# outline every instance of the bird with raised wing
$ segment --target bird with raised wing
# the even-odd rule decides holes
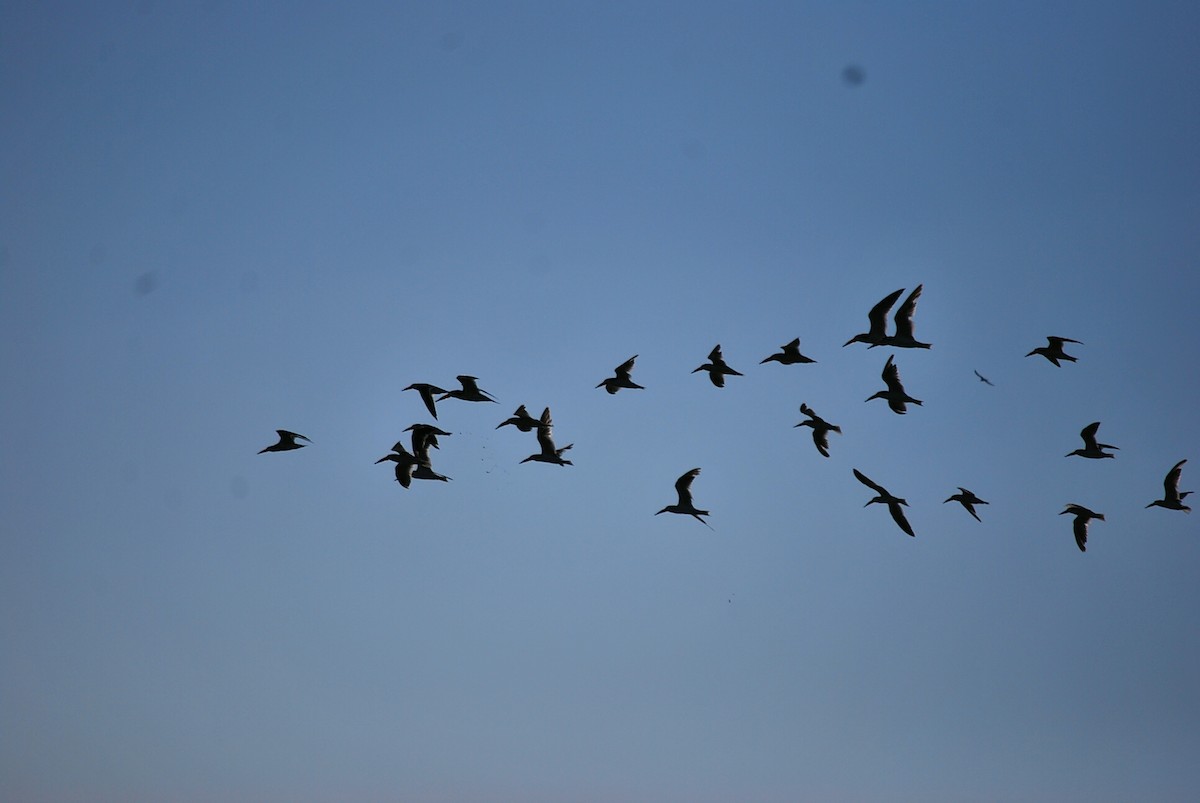
[[[868,398],[866,402],[878,398],[885,399],[892,411],[898,414],[905,414],[907,410],[907,402],[922,406],[923,402],[908,395],[901,381],[898,368],[894,362],[893,356],[890,354],[881,374],[887,388],[877,392]]]
[[[1038,354],[1043,356],[1057,367],[1061,367],[1059,360],[1074,362],[1078,360],[1074,357],[1065,353],[1063,347],[1065,343],[1083,344],[1082,342],[1074,339],[1055,336],[1047,336],[1048,345],[1035,348],[1025,356],[1031,356]]]
[[[800,340],[798,337],[781,346],[779,352],[772,354],[760,361],[760,365],[771,361],[775,361],[781,364],[786,365],[805,363],[815,363],[815,360],[804,355],[800,351]]]
[[[732,368],[724,361],[720,344],[717,344],[708,356],[709,362],[696,368],[692,372],[706,371],[713,385],[719,388],[723,388],[725,383],[724,377],[728,375],[742,376],[741,372]]]
[[[831,424],[816,414],[814,410],[805,403],[801,403],[800,412],[808,418],[793,427],[812,427],[812,437],[817,450],[825,457],[829,457],[828,433],[832,431],[841,434],[840,426]]]
[[[1085,445],[1084,448],[1074,450],[1064,456],[1079,456],[1092,459],[1109,458],[1115,458],[1113,454],[1102,451],[1106,449],[1119,449],[1112,445],[1099,443],[1096,439],[1096,435],[1101,422],[1097,421],[1086,426],[1080,433]]]
[[[870,343],[869,349],[881,345],[902,348],[920,348],[927,349],[931,348],[931,344],[918,341],[914,335],[913,317],[915,313],[917,302],[923,290],[923,285],[918,285],[901,305],[894,318],[895,326],[895,331],[893,335],[884,337],[881,342]]]
[[[666,512],[692,516],[705,525],[712,529],[710,524],[701,517],[710,515],[709,511],[697,509],[694,505],[691,490],[692,481],[701,473],[701,468],[694,468],[680,476],[675,483],[678,500],[676,504],[666,506],[655,514],[656,515]]]
[[[905,516],[901,506],[907,506],[906,500],[893,495],[884,488],[871,480],[858,470],[853,468],[854,475],[861,483],[874,490],[878,494],[874,498],[867,502],[864,507],[868,506],[873,503],[880,503],[886,505],[894,521],[907,534],[915,537],[914,531]]]
[[[280,429],[276,430],[279,438],[277,442],[262,449],[258,453],[286,451],[303,448],[307,444],[298,443],[297,439],[312,442],[306,437],[297,433]]]
[[[868,332],[857,334],[845,343],[844,347],[856,342],[863,342],[872,345],[883,345],[887,338],[886,330],[888,313],[895,302],[903,292],[905,288],[901,288],[885,297],[870,309],[868,314],[869,326]]]
[[[1104,514],[1094,512],[1083,506],[1071,503],[1058,515],[1074,514],[1073,532],[1077,546],[1081,552],[1086,552],[1086,546],[1089,522],[1093,519],[1105,520]]]
[[[537,439],[540,447],[540,451],[531,455],[520,461],[522,463],[532,461],[556,464],[562,466],[573,465],[572,461],[562,457],[563,453],[572,448],[573,444],[556,448],[552,435],[553,431],[553,423],[549,407],[545,407],[537,427]]]
[[[437,438],[439,435],[448,437],[452,434],[430,424],[418,423],[411,425],[404,430],[412,433],[411,439],[413,454],[420,459],[428,461],[428,448],[440,448]]]
[[[530,432],[537,428],[540,420],[530,415],[524,405],[520,405],[509,418],[497,425],[496,430],[508,425],[512,425],[522,432]]]
[[[978,521],[982,521],[974,509],[974,505],[981,504],[990,504],[978,497],[968,489],[958,486],[959,493],[953,495],[946,499],[943,504],[953,501],[959,502],[967,511],[970,515]]]
[[[447,391],[437,386],[427,383],[414,383],[404,388],[403,391],[412,390],[417,390],[423,402],[433,418],[437,419],[436,403],[435,394],[446,394]]]
[[[1182,467],[1188,461],[1184,459],[1175,464],[1164,479],[1164,498],[1156,500],[1147,505],[1147,508],[1157,506],[1172,510],[1190,512],[1191,508],[1184,503],[1183,499],[1192,492],[1188,491],[1180,492],[1178,486],[1181,477]]]
[[[603,380],[595,388],[604,387],[609,394],[615,394],[621,389],[644,389],[644,387],[634,382],[631,377],[631,373],[638,355],[635,355],[614,369],[614,376]]]
[[[450,398],[473,402],[496,402],[492,395],[479,388],[477,382],[477,377],[466,375],[460,375],[456,377],[462,388],[444,392],[437,400],[440,401]]]

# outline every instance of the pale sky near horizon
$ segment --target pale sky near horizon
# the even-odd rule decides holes
[[[1200,785],[1200,518],[1153,507],[1167,470],[1186,457],[1181,488],[1200,490],[1197,304],[1200,300],[1200,7],[1187,3],[704,3],[184,4],[151,2],[0,4],[0,512],[0,799],[16,801],[1191,801]],[[453,479],[401,488],[378,458],[428,413],[408,383],[454,386],[456,374],[474,374],[499,403],[441,402],[434,468]],[[843,347],[881,297],[923,284],[915,331],[931,350]],[[518,463],[537,449],[535,434],[495,428],[522,403],[535,415],[548,405],[572,467]],[[920,406],[899,417],[870,397],[889,353]],[[906,500],[916,538],[905,536],[851,473],[856,468]],[[700,466],[692,491],[712,526],[655,511],[675,501],[674,479]],[[797,410],[803,401],[843,430],[819,456]],[[718,342],[738,375],[717,390],[695,369]],[[1026,354],[1050,334],[1080,339],[1063,368]],[[1093,420],[1116,459],[1065,458]],[[635,353],[637,389],[610,395],[594,386]],[[1098,510],[1085,554],[1075,548],[1067,502]],[[306,449],[258,455],[279,427],[308,435]],[[794,336],[813,365],[759,364]],[[988,500],[978,523],[947,499],[960,485]]]

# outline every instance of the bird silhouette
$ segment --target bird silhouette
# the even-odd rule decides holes
[[[573,465],[572,461],[562,457],[563,453],[572,448],[573,443],[557,449],[552,437],[553,423],[549,407],[545,407],[537,427],[537,439],[540,447],[540,451],[531,455],[519,462],[523,463],[532,461],[556,464],[562,466]]]
[[[881,374],[887,388],[874,394],[865,401],[868,401],[879,398],[885,399],[892,411],[898,414],[905,414],[907,410],[907,403],[922,405],[922,401],[909,396],[906,392],[901,381],[898,368],[894,363],[893,356],[890,354]]]
[[[1067,354],[1062,350],[1065,343],[1083,344],[1081,341],[1068,338],[1053,336],[1047,336],[1048,345],[1035,348],[1026,355],[1026,357],[1040,354],[1056,366],[1061,367],[1059,360],[1074,362],[1078,360],[1074,357]]]
[[[401,442],[397,442],[393,447],[391,452],[377,460],[376,464],[388,461],[395,462],[395,479],[405,488],[409,488],[416,468],[423,462],[408,451]]]
[[[725,383],[724,376],[729,375],[743,376],[740,372],[730,367],[723,359],[720,344],[717,344],[708,356],[709,362],[696,368],[691,372],[707,371],[712,384],[719,388],[723,388]]]
[[[955,494],[946,499],[943,504],[953,501],[957,501],[966,509],[968,513],[978,521],[981,521],[974,508],[975,504],[989,504],[989,503],[977,497],[974,493],[967,489],[960,486],[958,488],[960,493]]]
[[[444,392],[437,400],[441,401],[448,398],[456,398],[464,401],[479,402],[497,402],[489,393],[480,389],[477,384],[477,377],[466,375],[460,375],[456,377],[462,388]]]
[[[1104,514],[1094,512],[1085,507],[1075,504],[1070,504],[1058,515],[1074,514],[1073,531],[1076,543],[1081,552],[1086,552],[1086,546],[1089,522],[1092,519],[1106,520]]]
[[[994,383],[993,383],[988,379],[981,374],[975,369],[974,373],[982,383],[989,385],[994,387]]]
[[[864,507],[874,503],[886,504],[891,516],[901,530],[911,536],[915,536],[914,531],[905,516],[901,506],[907,506],[906,500],[893,495],[884,488],[871,480],[858,470],[853,468],[854,475],[861,483],[874,490],[878,494],[874,498],[867,502]]]
[[[829,423],[817,415],[813,409],[802,403],[799,411],[808,418],[793,427],[812,427],[812,437],[817,450],[825,457],[829,457],[828,432],[833,431],[841,434],[841,427]]]
[[[308,438],[297,433],[280,429],[275,430],[280,438],[277,442],[262,449],[258,453],[286,451],[304,448],[305,444],[297,443],[297,439],[311,442]]]
[[[857,334],[845,343],[844,347],[856,342],[863,342],[872,345],[883,345],[887,338],[886,331],[887,315],[891,308],[905,289],[901,288],[888,295],[871,308],[868,314],[869,324],[869,330],[864,333]]]
[[[1156,500],[1147,505],[1147,508],[1157,506],[1172,510],[1177,510],[1190,513],[1191,508],[1183,503],[1183,499],[1192,492],[1188,491],[1180,492],[1178,486],[1181,477],[1182,467],[1188,461],[1184,459],[1175,464],[1164,479],[1164,498]]]
[[[895,333],[889,337],[885,335],[880,342],[872,342],[867,348],[873,348],[881,345],[902,348],[920,348],[927,349],[931,348],[931,344],[917,341],[913,332],[913,318],[918,300],[923,290],[923,285],[918,285],[901,305],[894,318],[895,326]]]
[[[1114,458],[1115,455],[1102,451],[1106,449],[1118,449],[1119,447],[1107,444],[1097,443],[1096,434],[1101,423],[1097,421],[1086,426],[1080,433],[1085,445],[1084,449],[1076,449],[1065,456],[1078,456],[1095,459],[1106,458]]]
[[[531,416],[524,405],[520,405],[514,412],[513,416],[500,423],[495,429],[499,429],[506,425],[512,425],[522,432],[528,432],[537,428],[539,424],[539,420]]]
[[[680,476],[675,483],[678,500],[676,504],[666,506],[654,515],[658,515],[665,512],[688,515],[692,516],[705,525],[712,529],[710,524],[701,517],[710,515],[709,511],[697,509],[694,505],[690,488],[693,481],[701,472],[701,468],[694,468]]]
[[[426,383],[414,383],[404,388],[403,391],[412,390],[417,390],[421,398],[432,417],[436,420],[438,416],[436,411],[435,394],[446,394],[447,391],[437,386]]]
[[[801,363],[815,363],[816,361],[804,355],[800,351],[800,340],[798,337],[781,346],[781,351],[777,353],[772,354],[760,361],[760,365],[771,361],[775,361],[785,365],[789,365]]]
[[[409,426],[404,430],[412,433],[411,439],[413,454],[420,459],[428,461],[429,457],[428,448],[439,448],[437,436],[448,436],[452,434],[430,424],[417,423]]]
[[[616,394],[621,388],[634,389],[645,389],[641,385],[634,383],[631,377],[631,372],[638,355],[635,355],[614,369],[615,373],[613,377],[607,378],[601,381],[595,388],[604,387],[609,394]]]

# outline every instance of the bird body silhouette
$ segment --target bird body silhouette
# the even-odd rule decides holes
[[[880,503],[886,505],[892,518],[902,531],[911,536],[915,537],[915,533],[907,520],[901,506],[907,506],[906,500],[893,495],[884,488],[871,480],[858,470],[853,468],[854,475],[861,483],[874,490],[878,494],[874,498],[867,502],[864,507],[874,503]]]
[[[846,342],[843,347],[848,346],[856,342],[864,342],[872,346],[885,344],[887,337],[886,331],[887,315],[893,305],[905,289],[900,288],[882,299],[868,312],[869,328],[867,332],[858,334]]]
[[[918,300],[923,290],[923,285],[918,285],[899,308],[894,318],[895,328],[894,334],[890,336],[884,336],[880,342],[872,342],[867,348],[873,348],[881,345],[902,348],[920,348],[927,349],[931,348],[931,344],[918,341],[914,335],[913,318]]]
[[[525,405],[521,405],[515,410],[513,415],[498,425],[497,424],[496,430],[506,425],[512,425],[522,432],[528,432],[537,428],[539,424],[539,419],[532,417],[528,412]]]
[[[573,465],[572,461],[562,457],[563,453],[572,448],[573,444],[562,447],[556,447],[552,436],[553,424],[549,407],[546,406],[538,423],[537,434],[540,451],[531,455],[519,462],[523,463],[532,461],[556,464],[562,466]]]
[[[1190,512],[1191,508],[1184,503],[1183,499],[1192,492],[1188,491],[1180,492],[1178,486],[1181,477],[1182,467],[1188,461],[1185,459],[1178,462],[1167,474],[1164,481],[1164,498],[1149,503],[1146,507],[1160,506],[1166,509]]]
[[[666,512],[691,516],[712,529],[710,524],[701,517],[710,515],[709,511],[695,508],[690,488],[693,481],[701,472],[701,468],[694,468],[680,476],[674,484],[678,499],[676,504],[666,506],[655,514],[656,515]]]
[[[645,389],[631,380],[631,372],[638,355],[635,355],[614,369],[614,376],[601,381],[595,388],[604,387],[609,394],[615,394],[621,389]]]
[[[816,361],[804,355],[800,351],[800,340],[798,337],[781,346],[780,352],[772,354],[760,361],[760,365],[771,361],[775,361],[785,365],[789,365],[801,363],[815,363]]]
[[[970,515],[978,521],[982,521],[974,509],[974,505],[981,504],[989,504],[989,503],[977,497],[974,493],[967,489],[959,486],[959,493],[953,495],[946,499],[943,504],[953,501],[959,502],[967,511]]]
[[[800,405],[800,412],[808,418],[793,427],[812,427],[812,437],[817,450],[825,457],[829,457],[828,432],[833,431],[841,434],[840,426],[831,424],[820,417],[805,402]]]
[[[1076,449],[1065,456],[1079,456],[1092,459],[1115,458],[1113,454],[1102,451],[1106,449],[1119,449],[1112,445],[1099,443],[1096,439],[1096,434],[1101,423],[1097,421],[1086,426],[1080,433],[1085,445],[1084,449]]]
[[[989,385],[994,387],[994,383],[993,383],[988,379],[981,374],[975,369],[974,373],[982,383]]]
[[[479,402],[496,402],[495,398],[485,391],[481,390],[478,386],[476,377],[468,375],[460,375],[455,378],[460,382],[461,388],[445,392],[437,400],[441,401],[448,398],[456,398],[464,401]]]
[[[691,372],[707,371],[712,384],[719,388],[723,388],[725,383],[724,376],[729,375],[743,376],[740,372],[732,368],[724,361],[720,344],[717,344],[708,356],[709,362],[696,368]]]
[[[1086,552],[1086,546],[1088,531],[1088,526],[1091,519],[1105,520],[1104,514],[1094,512],[1083,506],[1071,503],[1058,515],[1070,514],[1074,515],[1073,532],[1077,546],[1081,552]]]
[[[288,451],[303,448],[306,444],[298,443],[297,439],[312,442],[306,437],[295,432],[279,429],[275,431],[277,432],[279,439],[276,443],[268,446],[259,451],[258,454],[269,452]]]
[[[1059,360],[1074,362],[1078,359],[1065,353],[1063,347],[1065,343],[1083,344],[1081,341],[1063,337],[1053,336],[1047,336],[1048,345],[1035,348],[1026,355],[1026,357],[1038,354],[1043,356],[1057,367],[1061,367]]]
[[[907,394],[901,381],[898,368],[894,362],[893,356],[890,354],[881,374],[884,381],[887,386],[885,390],[878,391],[865,401],[881,398],[887,401],[890,409],[897,414],[905,414],[907,410],[907,403],[922,405],[923,401],[913,398]]]
[[[447,391],[437,386],[427,383],[414,383],[404,388],[403,391],[412,390],[417,390],[421,398],[432,417],[436,420],[437,416],[435,394],[446,394]]]

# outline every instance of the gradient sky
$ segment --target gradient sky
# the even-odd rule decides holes
[[[1200,518],[1155,508],[1167,469],[1187,457],[1181,488],[1200,488],[1197,304],[1200,300],[1200,7],[1190,3],[671,3],[4,3],[0,39],[0,510],[0,799],[15,801],[1185,801],[1200,789]],[[842,348],[880,297],[924,283],[916,333],[934,348],[894,352],[909,392],[926,402],[901,418],[873,400],[889,349]],[[449,385],[472,373],[500,404],[442,403],[434,467],[454,480],[402,489],[375,459],[426,413],[410,382]],[[518,462],[536,449],[534,434],[494,428],[519,405],[553,408],[558,443],[575,442],[572,468]],[[856,467],[907,500],[916,539],[902,534],[851,471]],[[713,524],[653,512],[674,501],[675,477],[699,465],[693,492]],[[801,401],[843,428],[823,459],[798,423]],[[692,370],[717,342],[740,376],[719,391]],[[1081,555],[1062,507],[1072,501],[1105,513]],[[1063,369],[1024,355],[1053,333],[1083,341]],[[610,396],[593,386],[634,353],[641,390]],[[1064,458],[1095,419],[1116,460]],[[259,456],[279,427],[309,435],[310,448]],[[758,364],[795,336],[815,365]],[[962,484],[988,501],[979,524],[946,498]]]

